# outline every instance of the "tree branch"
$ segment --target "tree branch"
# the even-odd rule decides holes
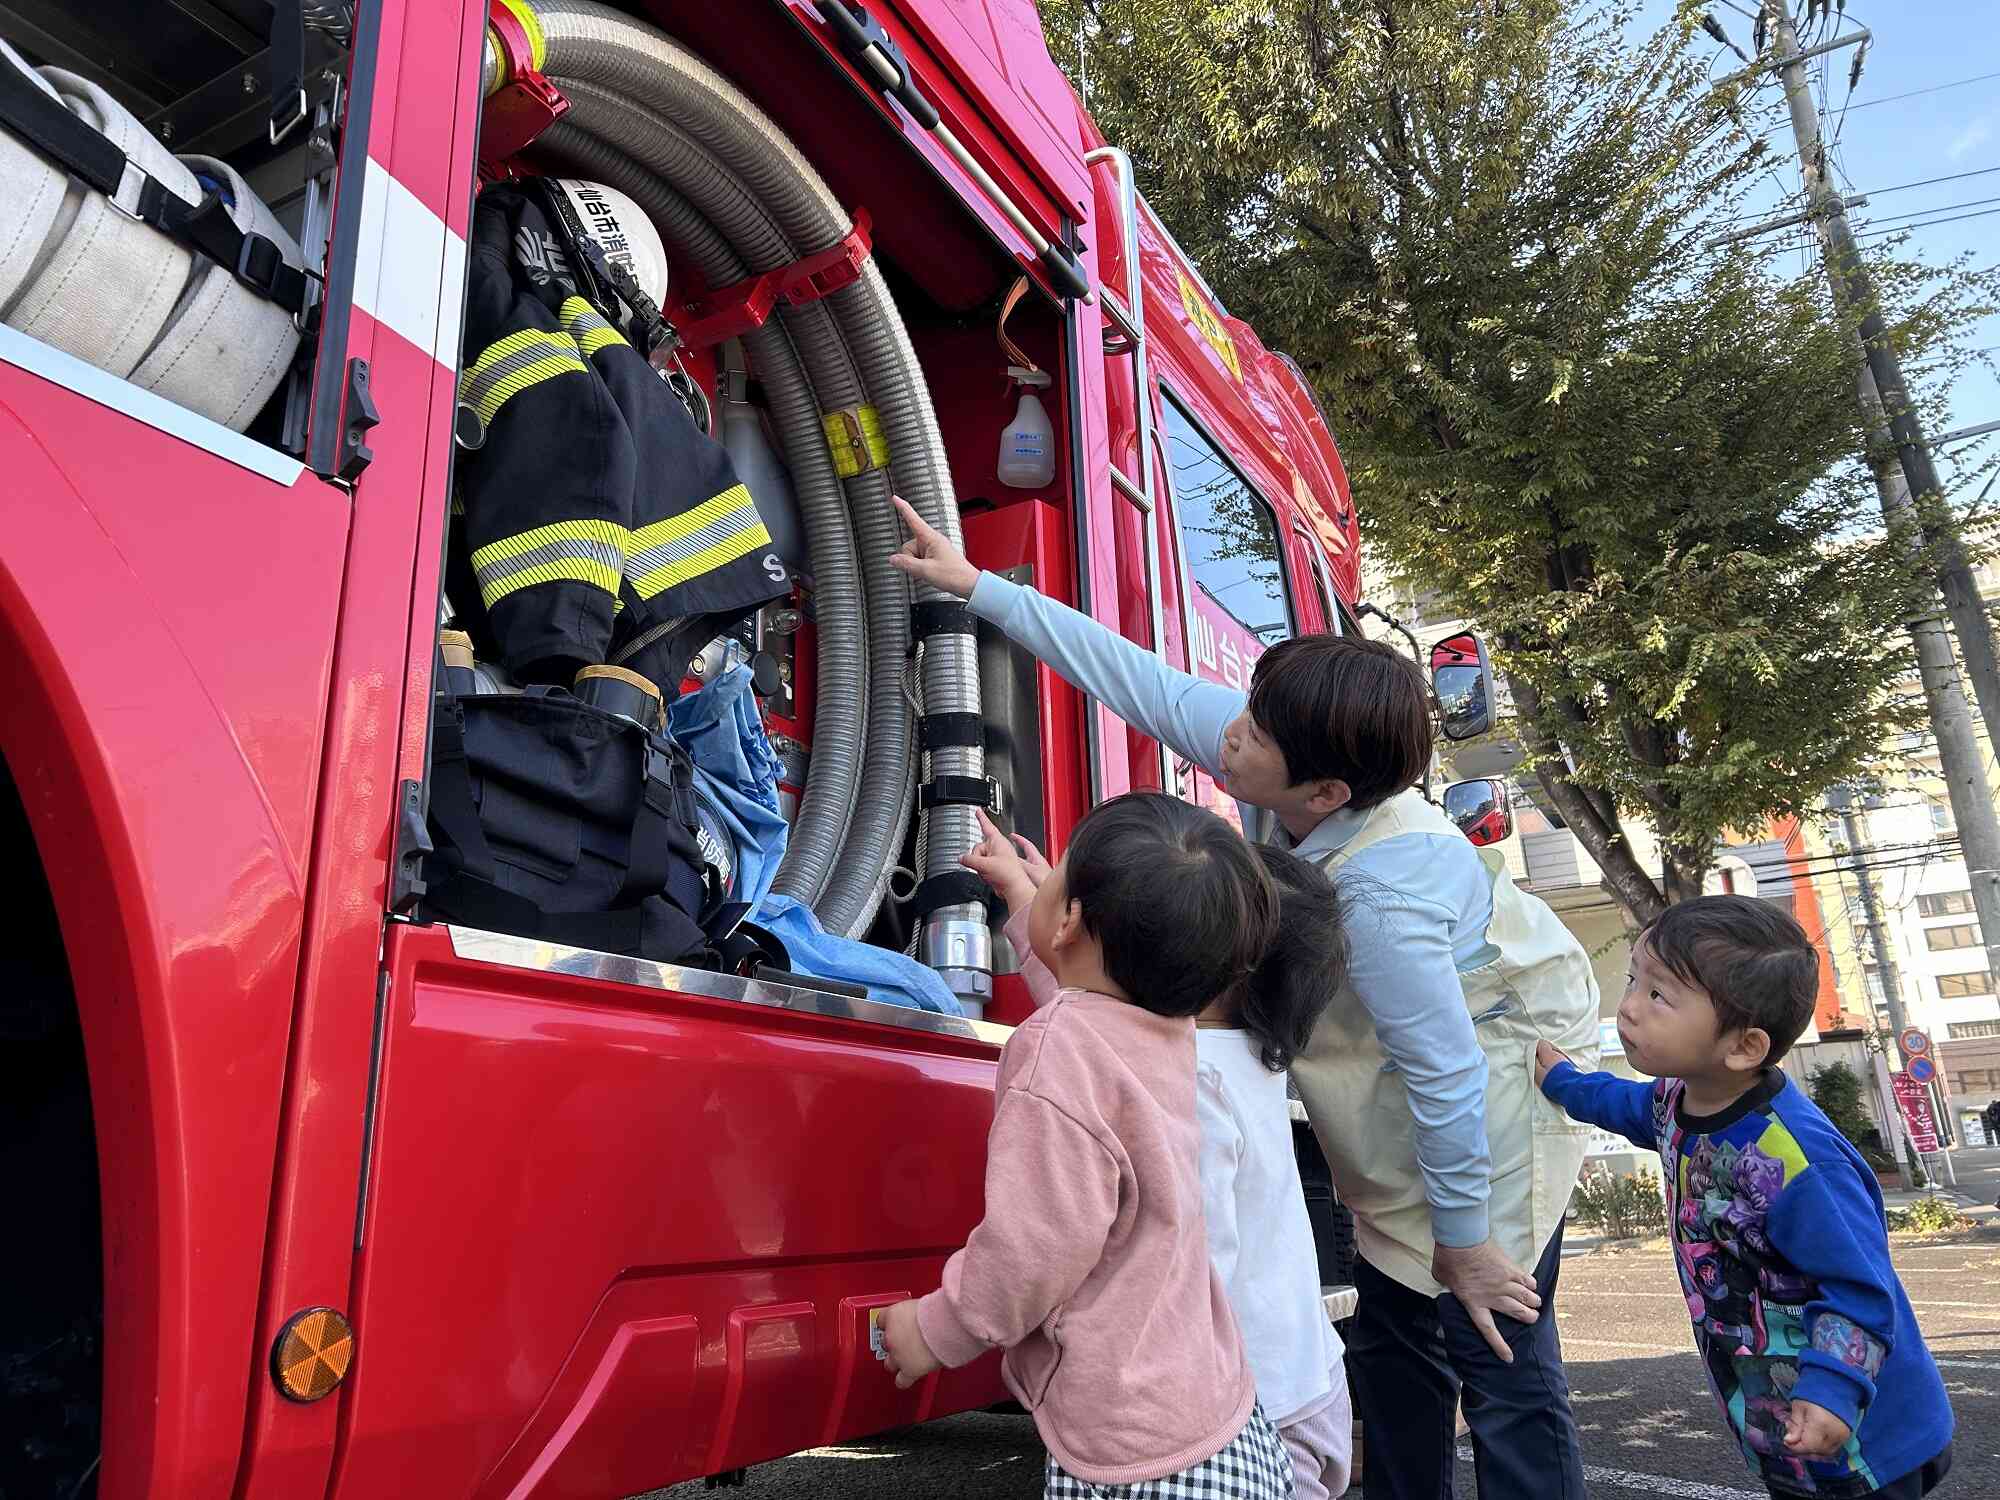
[[[1541,718],[1544,708],[1539,692],[1520,675],[1507,672],[1506,680],[1518,713],[1523,740],[1538,759],[1537,778],[1573,832],[1603,872],[1606,889],[1640,924],[1652,922],[1667,908],[1668,898],[1635,858],[1614,809],[1602,792],[1580,786],[1564,771],[1560,746],[1546,733]]]

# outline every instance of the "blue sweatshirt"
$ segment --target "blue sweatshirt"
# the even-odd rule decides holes
[[[1918,1469],[1941,1453],[1952,1438],[1953,1418],[1945,1389],[1889,1257],[1883,1202],[1873,1174],[1822,1112],[1780,1071],[1770,1068],[1752,1090],[1720,1114],[1698,1118],[1684,1111],[1682,1081],[1634,1082],[1562,1062],[1544,1079],[1544,1092],[1573,1118],[1597,1125],[1661,1154],[1680,1281],[1711,1385],[1753,1471],[1776,1491],[1836,1499],[1866,1495]],[[1845,1449],[1827,1461],[1794,1459],[1783,1446],[1784,1424],[1794,1398],[1824,1407],[1853,1429]]]
[[[1487,1240],[1491,1167],[1485,1124],[1487,1066],[1457,977],[1498,956],[1486,935],[1492,916],[1492,881],[1473,846],[1462,837],[1413,833],[1375,843],[1333,873],[1347,898],[1352,941],[1349,982],[1374,1023],[1383,1051],[1405,1080],[1435,1240],[1449,1247],[1472,1247]],[[971,608],[1115,715],[1219,779],[1223,732],[1246,705],[1245,693],[1175,670],[1154,653],[1030,588],[982,572],[969,601]],[[1293,845],[1268,811],[1238,803],[1244,830],[1253,840],[1275,841],[1316,862],[1347,843],[1367,816],[1344,809],[1328,816],[1305,840]]]

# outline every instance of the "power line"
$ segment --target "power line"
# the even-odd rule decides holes
[[[1958,210],[1975,208],[2000,202],[2000,196],[1982,199],[1935,205],[1919,210],[1883,217],[1870,217],[1861,221],[1864,228],[1897,223],[1905,220],[1921,218],[1928,215],[1952,212]]]
[[[1861,109],[1894,102],[2000,78],[2000,71],[1964,79],[1938,84],[1883,98],[1853,103],[1846,108]]]
[[[2000,208],[1989,208],[1974,212],[1882,229],[1871,230],[1854,235],[1856,239],[1865,239],[1910,232],[1934,226],[1987,217],[2000,212]]]
[[[1962,180],[2000,172],[2000,165],[1986,168],[1868,190],[1863,196],[1874,197],[1921,187]]]
[[[1964,204],[1942,205],[1908,214],[1865,220],[1853,236],[1857,240],[1911,233],[1925,228],[1987,217],[2000,212],[2000,208],[1981,208],[1974,212],[1919,219],[1919,215],[1940,213],[1945,208],[1970,207],[1974,204],[2000,204],[2000,197],[1970,201]],[[1809,231],[1795,231],[1770,243],[1769,253],[1781,253],[1796,247],[1817,245],[1818,237]],[[1900,222],[1914,218],[1919,222]]]

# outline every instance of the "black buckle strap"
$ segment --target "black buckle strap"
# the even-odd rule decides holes
[[[43,156],[107,197],[115,198],[123,181],[127,159],[117,146],[70,111],[60,100],[44,92],[35,79],[0,53],[0,124]]]
[[[46,159],[112,200],[114,205],[225,267],[247,287],[298,316],[306,301],[306,273],[285,263],[277,245],[263,236],[245,233],[235,225],[216,193],[207,193],[199,204],[190,204],[135,166],[111,140],[76,116],[5,56],[0,54],[0,124]],[[137,209],[128,209],[117,200],[129,169],[140,178]]]
[[[963,775],[941,775],[919,787],[919,807],[928,810],[941,806],[967,806],[979,808],[997,816],[1002,811],[1002,798],[998,781],[987,777]]]
[[[980,747],[984,744],[985,724],[981,714],[970,712],[924,714],[919,720],[919,745],[922,750],[929,751],[945,748]]]
[[[304,309],[307,282],[304,272],[286,263],[277,245],[262,235],[244,233],[233,221],[217,193],[207,192],[200,203],[191,205],[148,175],[141,188],[137,213],[143,221],[189,246],[230,271],[244,286],[296,315]]]
[[[628,266],[610,260],[582,222],[568,196],[551,180],[541,179],[536,199],[553,225],[563,234],[580,294],[640,352],[649,357],[674,335],[660,308],[641,287]],[[631,316],[621,321],[620,302]]]
[[[953,599],[917,601],[911,605],[912,642],[920,642],[938,634],[977,635],[977,618],[966,603]]]
[[[981,877],[969,870],[958,870],[931,876],[918,885],[909,903],[911,914],[919,920],[927,919],[938,911],[954,907],[973,905],[984,907],[990,912],[995,899],[993,890]]]

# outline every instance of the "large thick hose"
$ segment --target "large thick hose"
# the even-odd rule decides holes
[[[914,782],[914,714],[902,677],[910,636],[908,584],[886,559],[903,537],[889,500],[890,484],[953,541],[961,533],[946,460],[920,367],[878,268],[870,260],[857,282],[819,303],[783,312],[784,334],[762,330],[751,344],[797,484],[813,557],[822,635],[814,756],[794,845],[779,888],[811,897],[824,924],[854,936],[870,924],[907,830]],[[634,195],[716,284],[779,267],[838,242],[851,228],[846,212],[791,143],[742,93],[658,30],[588,0],[536,0],[534,10],[547,45],[544,72],[571,98],[571,113],[544,139],[550,148]],[[865,404],[876,408],[892,465],[845,480],[845,514],[837,517],[819,414]],[[991,956],[979,907],[940,910],[927,924],[920,952],[969,998],[983,995]],[[924,643],[917,673],[925,713],[979,713],[977,650],[969,637],[946,634]],[[927,813],[920,837],[923,875],[948,874],[978,835],[970,810],[950,805]],[[955,745],[928,752],[929,777],[983,775],[983,750]],[[859,631],[848,618],[857,564],[864,612]],[[486,88],[503,81],[496,48],[489,39]]]

